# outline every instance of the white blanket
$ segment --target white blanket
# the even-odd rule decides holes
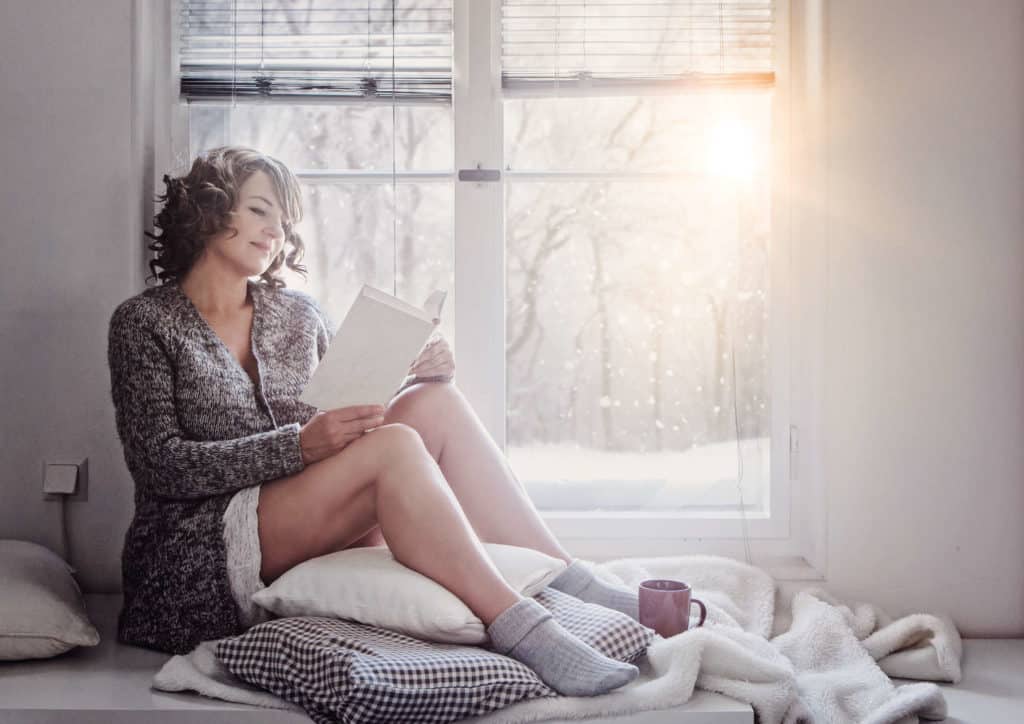
[[[929,681],[960,682],[961,639],[952,621],[944,616],[917,614],[894,620],[872,604],[844,605],[819,588],[800,591],[789,601],[776,601],[776,584],[766,572],[731,559],[709,556],[617,560],[595,566],[601,577],[633,587],[646,578],[669,577],[687,581],[709,610],[706,626],[651,644],[637,680],[609,694],[592,698],[554,697],[522,702],[471,720],[480,724],[515,724],[553,719],[579,719],[674,707],[689,700],[695,688],[718,692],[751,704],[762,724],[845,723],[879,724],[916,722],[920,719],[945,719],[946,704],[940,689],[930,682],[895,686],[888,676]],[[255,688],[234,677],[213,657],[213,642],[205,642],[187,655],[172,657],[154,677],[155,688],[167,691],[192,691],[230,701],[276,708],[302,710],[270,693]]]

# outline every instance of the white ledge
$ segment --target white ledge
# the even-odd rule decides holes
[[[0,721],[4,724],[137,724],[140,720],[150,724],[220,724],[243,722],[247,724],[308,724],[313,720],[300,713],[232,703],[195,694],[161,692],[151,687],[153,677],[170,656],[116,642],[116,621],[121,601],[121,595],[92,594],[85,597],[89,613],[101,636],[101,643],[95,647],[74,649],[56,658],[21,662],[0,662]],[[683,706],[672,709],[590,720],[620,724],[753,724],[753,712],[749,706],[723,696],[700,690]]]

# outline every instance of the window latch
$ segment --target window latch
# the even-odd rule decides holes
[[[486,169],[478,167],[474,169],[460,169],[458,172],[458,180],[472,182],[496,182],[501,180],[501,171],[498,169]]]

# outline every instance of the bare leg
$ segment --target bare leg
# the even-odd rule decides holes
[[[419,433],[431,455],[436,461],[474,529],[482,541],[529,547],[570,563],[573,558],[560,544],[541,518],[501,452],[455,384],[424,383],[412,386],[396,397],[387,408],[384,421],[404,423]]]
[[[521,596],[507,585],[486,554],[420,435],[406,425],[389,424],[367,433],[330,458],[306,467],[302,472],[261,485],[258,512],[263,579],[271,580],[298,562],[346,547],[378,524],[396,560],[438,582],[460,598],[480,618],[495,649],[531,667],[546,684],[565,695],[597,695],[636,679],[637,667],[609,659],[567,631],[535,600]]]
[[[407,390],[389,406],[384,418],[403,422],[419,432],[431,454],[435,458],[481,540],[534,548],[565,560],[570,566],[551,582],[551,586],[583,600],[618,610],[639,620],[638,597],[635,590],[624,589],[603,582],[587,567],[573,560],[545,525],[503,456],[461,393],[452,384],[421,384]]]
[[[485,552],[438,467],[414,430],[402,425],[385,425],[362,436],[336,455],[307,467],[300,473],[262,484],[258,509],[259,531],[262,559],[261,577],[268,583],[302,561],[350,546],[379,524],[384,539],[398,561],[438,582],[462,600],[487,625],[522,598],[505,582]]]

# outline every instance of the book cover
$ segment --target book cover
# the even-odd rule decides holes
[[[333,337],[331,344],[299,398],[300,400],[323,410],[366,404],[386,404],[400,386],[413,362],[438,324],[446,292],[437,291],[430,295],[423,308],[418,308],[374,287],[364,285]]]

